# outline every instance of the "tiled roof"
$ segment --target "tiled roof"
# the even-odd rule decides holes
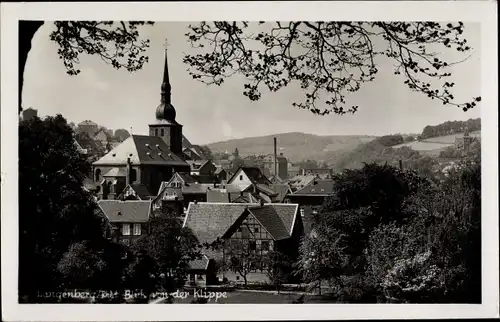
[[[134,201],[104,200],[100,200],[98,204],[110,222],[125,222],[136,223],[147,222],[149,218],[150,207],[151,201]]]
[[[129,158],[133,164],[166,165],[189,166],[181,157],[171,152],[166,144],[160,137],[152,136],[132,135],[100,159],[93,164],[97,165],[118,164],[127,164],[127,158]]]
[[[206,270],[208,266],[209,262],[209,258],[205,255],[202,255],[202,257],[198,259],[191,261],[188,264],[188,269],[195,270]]]
[[[295,192],[294,194],[297,195],[329,195],[333,193],[334,180],[315,180],[310,184]]]
[[[223,166],[216,166],[216,169],[214,173],[217,175],[224,171],[227,173],[227,171],[223,168],[221,167]]]
[[[260,204],[238,203],[190,203],[184,222],[184,226],[191,229],[201,243],[207,242],[210,243],[223,236],[234,224],[238,220],[246,209],[253,207],[261,208]],[[298,204],[266,204],[263,208],[269,207],[273,210],[256,210],[261,218],[270,213],[273,219],[263,219],[262,225],[267,224],[270,230],[276,234],[276,239],[282,239],[291,236],[292,231],[298,208]],[[282,226],[277,223],[279,218]]]
[[[316,178],[318,178],[317,175],[316,175],[310,174],[312,175],[298,175],[292,178],[289,183],[292,185],[297,186],[305,186],[309,184]]]
[[[126,175],[126,170],[123,168],[113,167],[115,168],[113,168],[104,174],[103,173],[103,177],[125,177]]]
[[[189,184],[182,187],[182,193],[185,194],[206,194],[208,189],[214,188],[213,185],[214,184],[201,184],[195,183],[193,184]]]
[[[145,184],[137,183],[132,183],[134,184],[130,184],[130,186],[140,198],[144,200],[151,196],[153,196],[146,185]]]
[[[279,194],[273,190],[270,186],[262,184],[256,184],[257,191],[258,190],[262,192],[268,196],[276,196]]]
[[[274,208],[269,206],[264,206],[262,207],[253,207],[249,208],[250,213],[254,215],[256,218],[265,228],[272,236],[275,240],[279,240],[291,237],[290,230],[287,230],[284,224]]]
[[[272,187],[273,190],[278,193],[278,196],[276,197],[278,201],[278,202],[282,202],[290,191],[290,186],[287,184],[273,184]]]
[[[196,183],[196,180],[188,173],[176,173],[177,176],[185,183]]]
[[[223,236],[224,234],[243,213],[248,204],[224,203],[190,203],[187,212],[184,223],[185,226],[190,228],[201,243],[207,242],[210,243]]]
[[[185,161],[190,165],[192,171],[194,171],[198,170],[204,166],[204,165],[210,161],[207,160],[187,160],[189,161]]]
[[[239,168],[245,173],[252,183],[257,184],[257,183],[262,184],[271,184],[271,183],[267,177],[263,175],[263,174],[259,168],[255,167],[250,167],[244,166]],[[234,177],[238,171],[232,176]],[[228,181],[230,181],[234,178],[232,178]]]

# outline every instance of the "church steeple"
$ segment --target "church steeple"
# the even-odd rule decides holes
[[[165,49],[165,57],[163,74],[163,78],[161,86],[161,100],[156,109],[156,120],[155,124],[149,124],[150,132],[149,130],[150,136],[157,136],[162,138],[162,139],[173,153],[179,156],[182,155],[182,137],[183,139],[182,130],[182,125],[176,121],[176,112],[174,107],[171,102],[171,89],[168,66],[167,53],[167,49]]]
[[[162,103],[171,104],[171,86],[169,78],[167,49],[165,49],[165,59],[164,66],[163,81],[161,87],[161,101]]]
[[[163,79],[161,87],[161,101],[159,105],[156,110],[156,119],[160,121],[164,120],[170,123],[176,123],[175,119],[176,117],[176,112],[174,108],[171,103],[171,87],[169,78],[168,63],[167,53],[167,49],[165,49],[165,57],[164,68]]]

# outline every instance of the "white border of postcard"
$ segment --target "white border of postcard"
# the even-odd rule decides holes
[[[399,318],[451,318],[498,317],[499,286],[498,253],[498,115],[497,40],[496,1],[439,1],[341,2],[306,2],[182,2],[160,3],[80,3],[1,3],[1,156],[2,252],[2,319],[8,321],[70,321],[211,320],[275,320]],[[403,305],[375,304],[371,305],[331,304],[226,305],[208,304],[191,306],[181,305],[83,305],[57,305],[17,304],[17,250],[18,244],[17,213],[18,209],[17,186],[17,122],[18,118],[17,97],[17,51],[18,23],[20,19],[27,20],[142,20],[167,21],[198,21],[229,20],[234,21],[347,20],[415,20],[480,22],[482,35],[482,105],[482,150],[483,202],[482,241],[482,305]]]

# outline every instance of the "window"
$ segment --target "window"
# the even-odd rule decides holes
[[[130,183],[134,183],[137,179],[137,170],[132,168],[131,170],[130,168]]]
[[[302,208],[301,207],[300,212],[301,217],[304,217],[304,209]]]
[[[244,180],[243,179],[243,175],[240,175],[239,178],[240,181]]]
[[[256,242],[254,241],[249,241],[249,246],[250,250],[256,250]]]
[[[136,236],[142,235],[141,234],[141,224],[134,224],[133,230],[133,234]]]
[[[101,170],[99,169],[97,169],[95,173],[95,181],[98,182],[100,181],[101,177]]]
[[[164,129],[161,129],[161,136],[163,137],[165,133],[164,134]]]
[[[155,136],[158,136],[158,129],[155,129]]]
[[[259,232],[259,228],[257,227],[255,227],[254,230],[255,233],[258,233]]]
[[[130,235],[130,225],[128,224],[123,224],[122,227],[122,235],[126,236]]]
[[[240,278],[240,276],[236,276],[236,277],[237,282]]]
[[[261,244],[261,249],[264,251],[268,251],[269,249],[269,241],[262,241]]]

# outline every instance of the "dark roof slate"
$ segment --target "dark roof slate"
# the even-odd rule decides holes
[[[289,238],[291,235],[285,226],[280,217],[277,213],[273,207],[265,206],[261,207],[255,207],[249,208],[249,212],[259,221],[272,236],[275,240],[279,240]]]
[[[189,166],[183,159],[182,157],[175,154],[171,151],[162,138],[154,136],[132,135],[100,159],[93,164],[97,165],[118,164],[127,164],[127,158],[130,158],[133,164],[166,165]]]
[[[108,200],[100,200],[98,204],[110,222],[118,223],[123,222],[138,223],[147,222],[149,218],[150,207],[151,201],[135,201],[137,200],[130,201]]]

